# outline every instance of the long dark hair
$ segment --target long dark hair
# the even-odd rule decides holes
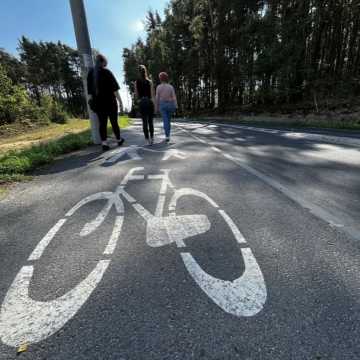
[[[99,85],[99,74],[101,69],[107,64],[107,60],[105,56],[101,54],[98,54],[95,59],[94,76],[93,75],[94,87],[96,95],[98,94],[99,88],[98,83]]]

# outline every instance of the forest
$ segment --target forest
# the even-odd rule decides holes
[[[181,112],[190,114],[211,112],[242,111],[260,112],[273,111],[288,112],[300,110],[306,113],[338,108],[351,109],[359,105],[360,85],[360,6],[359,0],[221,0],[171,0],[162,17],[157,12],[149,11],[146,20],[146,37],[139,40],[129,48],[123,50],[125,80],[132,94],[139,64],[146,64],[153,80],[157,83],[159,71],[169,71],[172,83],[177,89]]]
[[[86,109],[83,93],[80,58],[77,51],[61,43],[31,41],[23,36],[19,41],[18,48],[19,56],[15,57],[0,48],[0,125],[9,124],[20,121],[24,121],[45,123],[49,121],[64,123],[70,115],[75,116],[84,116]]]

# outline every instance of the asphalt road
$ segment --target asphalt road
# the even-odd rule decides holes
[[[160,123],[157,127],[156,145],[145,147],[140,125],[137,121],[134,126],[124,132],[127,146],[102,154],[96,146],[68,156],[41,170],[33,182],[17,185],[0,205],[0,359],[147,359],[322,359],[360,359],[360,139],[354,135],[339,137],[327,132],[292,132],[202,123],[180,122],[173,126],[174,135],[170,144],[162,143]],[[17,356],[19,345],[27,345],[26,351]]]

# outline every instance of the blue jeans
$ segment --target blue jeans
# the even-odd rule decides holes
[[[170,137],[171,125],[171,117],[176,110],[176,107],[174,102],[170,101],[160,101],[160,112],[162,116],[163,120],[163,124],[165,133],[166,138]]]

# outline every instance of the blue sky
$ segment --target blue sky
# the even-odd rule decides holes
[[[158,10],[161,15],[168,0],[84,0],[86,8],[92,46],[107,56],[109,60],[109,67],[115,74],[120,82],[123,83],[122,60],[122,48],[128,47],[144,34],[142,24],[148,9]],[[33,40],[54,41],[59,40],[71,46],[76,47],[75,39],[69,4],[69,0],[0,0],[0,47],[15,55],[19,37],[24,35]],[[127,94],[122,90],[123,101],[127,102]]]

